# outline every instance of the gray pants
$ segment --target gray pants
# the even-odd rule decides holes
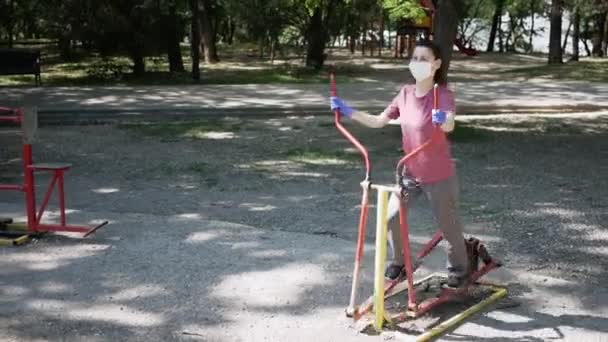
[[[463,230],[458,211],[458,205],[459,187],[457,176],[453,176],[445,180],[436,183],[424,184],[420,187],[426,195],[430,203],[436,223],[442,231],[444,239],[448,241],[447,256],[447,263],[448,271],[457,275],[461,275],[467,272],[468,264],[466,249],[464,239]],[[399,199],[397,195],[392,194],[388,204],[389,234],[388,238],[392,251],[393,263],[399,265],[404,265],[403,250],[399,219]],[[412,200],[411,195],[409,200]]]

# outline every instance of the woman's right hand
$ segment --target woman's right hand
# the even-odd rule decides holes
[[[352,108],[346,104],[343,100],[338,97],[330,97],[330,107],[332,111],[339,110],[341,116],[350,117],[348,118],[352,117],[352,113],[354,112],[353,108]]]

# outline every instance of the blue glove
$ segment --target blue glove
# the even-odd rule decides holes
[[[440,125],[446,122],[446,112],[439,110],[433,110],[432,115],[432,122],[437,125]]]
[[[353,114],[354,110],[346,104],[343,100],[338,97],[331,97],[330,100],[330,105],[332,112],[339,108],[341,116],[350,117],[348,118],[352,117],[352,112]]]

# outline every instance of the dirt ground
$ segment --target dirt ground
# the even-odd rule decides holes
[[[354,341],[374,339],[345,328],[341,313],[347,302],[363,171],[360,157],[336,131],[329,117],[296,117],[265,119],[224,118],[187,123],[173,122],[95,126],[42,126],[34,157],[39,161],[63,161],[75,164],[66,181],[70,220],[93,223],[107,218],[111,223],[87,241],[71,236],[46,237],[23,247],[0,249],[0,340],[17,341],[67,340],[128,340],[283,341],[292,340]],[[561,115],[460,116],[457,130],[451,137],[461,185],[461,212],[467,233],[479,237],[506,265],[497,278],[510,285],[511,297],[523,303],[515,312],[526,320],[507,319],[516,313],[485,314],[445,338],[451,341],[479,341],[608,340],[607,246],[608,221],[608,112]],[[376,183],[390,183],[399,151],[400,130],[396,125],[379,131],[348,125],[370,150]],[[416,200],[410,216],[413,241],[419,246],[433,232],[433,222],[425,199]],[[12,133],[5,129],[0,136],[2,183],[15,180],[19,163]],[[1,193],[0,216],[22,216],[19,194]],[[441,252],[426,271],[442,268]],[[370,286],[372,266],[368,264],[363,286]],[[41,198],[47,178],[41,175],[38,185]],[[52,210],[45,219],[54,220],[58,213]],[[374,234],[372,227],[367,235],[371,247]],[[383,338],[400,340],[401,334]],[[376,222],[372,211],[370,227]],[[317,333],[326,330],[325,339]]]

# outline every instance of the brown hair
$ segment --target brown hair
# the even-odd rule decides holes
[[[422,47],[430,49],[435,59],[442,59],[442,55],[439,46],[432,41],[424,39],[426,40],[420,40],[416,43],[416,47]],[[447,82],[447,73],[444,69],[445,63],[444,65],[443,60],[440,67],[435,73],[434,78],[434,82],[444,86]]]

